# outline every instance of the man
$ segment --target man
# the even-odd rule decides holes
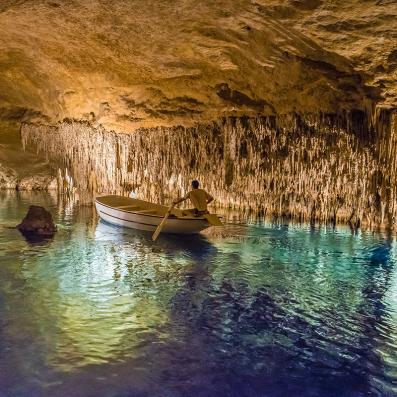
[[[199,183],[197,180],[193,180],[191,184],[193,189],[187,193],[184,197],[174,201],[173,204],[176,205],[188,199],[189,198],[195,208],[186,210],[192,212],[194,216],[200,216],[208,213],[207,205],[215,199],[204,190],[199,188]]]

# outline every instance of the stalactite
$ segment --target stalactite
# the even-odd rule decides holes
[[[52,161],[71,173],[74,187],[80,192],[97,191],[102,193],[128,194],[131,190],[139,197],[157,202],[169,202],[171,198],[184,194],[191,178],[197,178],[216,197],[219,204],[236,209],[250,209],[278,217],[284,216],[304,221],[317,220],[325,222],[348,222],[357,225],[363,222],[375,226],[381,224],[394,225],[397,208],[396,175],[397,117],[394,111],[379,110],[373,122],[362,112],[357,111],[335,115],[292,115],[252,119],[244,118],[228,118],[216,123],[188,128],[159,128],[139,130],[129,134],[114,133],[82,123],[69,121],[54,127],[24,123],[21,130],[24,146],[47,154]]]

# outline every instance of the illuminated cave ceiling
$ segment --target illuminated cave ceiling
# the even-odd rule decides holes
[[[198,121],[213,120],[226,115],[247,115],[298,112],[333,112],[341,108],[365,108],[371,101],[392,106],[396,105],[397,55],[397,8],[395,0],[232,0],[205,1],[185,0],[0,0],[0,118],[40,121],[51,123],[68,117],[102,124],[106,127],[123,130],[160,125],[188,125]]]

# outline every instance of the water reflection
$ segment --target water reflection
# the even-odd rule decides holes
[[[8,395],[25,396],[130,396],[311,396],[394,395],[397,378],[397,299],[396,246],[394,237],[362,233],[352,234],[348,228],[326,228],[266,223],[228,225],[224,230],[210,230],[201,237],[160,236],[156,243],[152,243],[150,234],[115,227],[99,221],[91,207],[79,207],[65,203],[58,204],[52,197],[19,197],[17,201],[6,198],[0,202],[0,223],[14,223],[30,202],[43,202],[55,214],[59,230],[52,243],[45,246],[30,246],[15,230],[4,228],[0,234],[0,389]]]
[[[21,234],[24,238],[27,243],[33,247],[38,247],[42,246],[44,247],[49,245],[53,239],[53,237],[46,237],[37,235],[30,233],[22,233],[21,231]]]

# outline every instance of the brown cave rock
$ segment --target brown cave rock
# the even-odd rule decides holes
[[[31,205],[28,210],[27,214],[22,221],[17,227],[20,232],[27,238],[50,238],[54,236],[57,230],[57,228],[53,220],[51,213],[41,206]]]

